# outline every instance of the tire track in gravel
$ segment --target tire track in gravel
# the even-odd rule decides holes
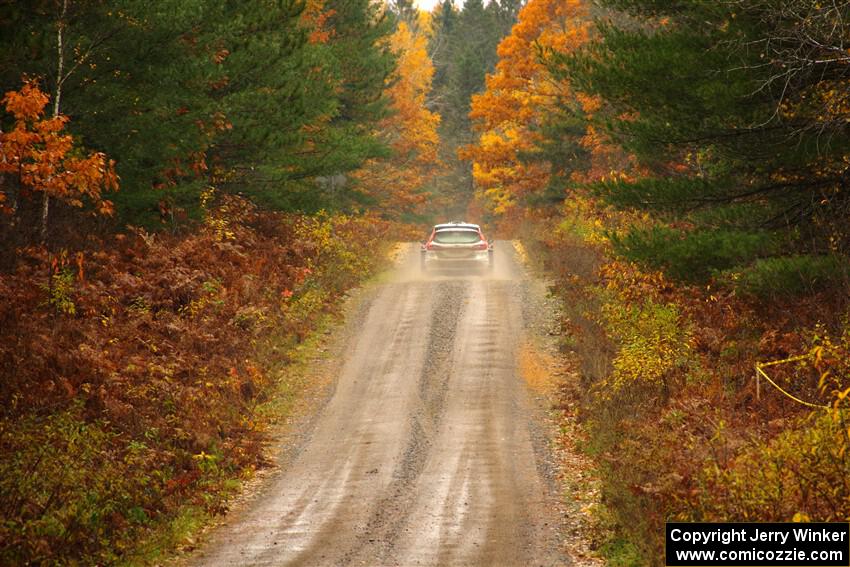
[[[414,269],[417,259],[412,256],[390,282],[379,285],[365,315],[357,320],[342,361],[334,393],[317,418],[302,447],[249,508],[213,533],[212,541],[191,560],[194,566],[398,565],[562,565],[570,563],[559,552],[552,493],[541,463],[541,447],[529,398],[517,369],[517,352],[523,331],[523,294],[518,291],[519,270],[504,245],[497,254],[498,271],[485,277],[420,276]]]

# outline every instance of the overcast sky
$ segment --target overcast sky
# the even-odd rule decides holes
[[[417,0],[419,7],[427,11],[431,11],[433,7],[442,0]],[[463,0],[455,0],[455,5],[460,6],[463,4]]]

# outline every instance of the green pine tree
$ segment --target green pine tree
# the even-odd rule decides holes
[[[828,50],[819,54],[814,43],[826,45],[847,33],[844,10],[821,8],[814,2],[799,0],[791,10],[757,0],[728,3],[713,3],[690,0],[671,3],[658,0],[610,0],[608,8],[625,10],[630,16],[614,13],[613,22],[599,25],[600,39],[578,55],[553,55],[551,67],[581,91],[602,96],[608,106],[596,119],[596,125],[606,130],[651,173],[637,182],[610,182],[593,188],[618,206],[648,209],[661,221],[676,221],[688,230],[637,232],[619,240],[620,251],[691,279],[702,279],[719,271],[749,265],[756,258],[786,251],[821,254],[834,250],[837,234],[846,250],[847,235],[840,222],[848,203],[846,155],[850,155],[850,141],[844,126],[822,118],[830,110],[822,95],[840,87],[846,74],[843,64],[829,59]],[[681,251],[674,266],[667,252],[676,247]],[[577,117],[575,110],[564,106],[564,116]],[[808,65],[817,56],[825,63]]]

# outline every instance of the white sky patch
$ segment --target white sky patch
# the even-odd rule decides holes
[[[439,3],[443,0],[415,0],[419,8],[426,11],[430,11]],[[454,2],[457,7],[461,7],[463,4],[463,0],[454,0]]]

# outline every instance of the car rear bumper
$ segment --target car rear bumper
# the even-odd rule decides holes
[[[428,269],[452,271],[457,270],[475,270],[486,269],[492,265],[492,251],[478,251],[461,256],[457,256],[430,251],[421,252],[421,258],[422,266]]]

